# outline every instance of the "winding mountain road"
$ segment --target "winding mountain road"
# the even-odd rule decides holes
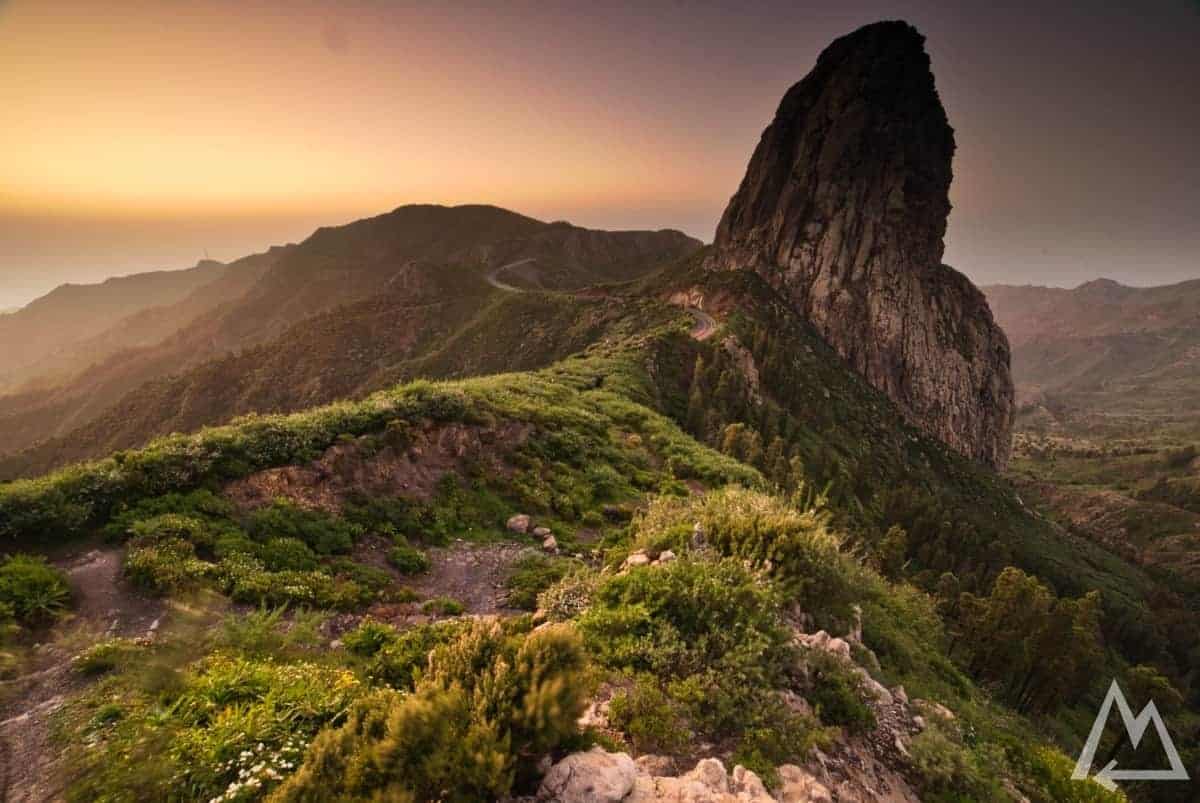
[[[718,328],[718,323],[711,315],[697,307],[685,306],[685,311],[694,318],[694,323],[688,334],[694,339],[701,341],[705,340],[713,334]],[[496,288],[507,292],[522,293],[528,290],[501,281],[499,277],[506,270],[536,261],[536,258],[526,258],[500,266],[485,274],[484,278],[487,283]]]
[[[696,307],[684,307],[685,311],[689,313],[694,319],[694,323],[689,333],[692,338],[701,341],[705,340],[715,332],[718,326],[717,322],[711,315]]]
[[[520,293],[526,290],[506,283],[499,280],[499,275],[506,270],[525,264],[536,261],[536,258],[527,258],[506,264],[496,268],[485,275],[485,280],[492,286],[504,291]]]

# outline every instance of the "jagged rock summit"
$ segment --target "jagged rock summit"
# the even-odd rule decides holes
[[[710,268],[754,270],[773,284],[868,381],[896,401],[912,423],[961,452],[994,467],[1003,467],[1009,458],[1014,398],[1008,341],[993,319],[984,295],[964,276],[942,263],[955,139],[936,91],[923,36],[904,21],[871,24],[835,41],[821,55],[813,71],[787,92],[752,157],[746,175],[724,213],[716,233]]]

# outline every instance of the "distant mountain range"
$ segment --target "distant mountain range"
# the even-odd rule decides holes
[[[1007,334],[1013,347],[1012,360],[1019,402],[1028,409],[1043,406],[1082,415],[1173,417],[1191,415],[1200,400],[1200,280],[1155,287],[1129,287],[1104,278],[1071,289],[997,285],[983,287],[994,315]]]
[[[365,392],[410,373],[401,363],[424,356],[445,340],[470,329],[471,320],[482,314],[513,314],[540,301],[510,298],[503,286],[565,290],[635,278],[696,251],[703,244],[677,231],[597,232],[562,222],[546,223],[495,207],[414,205],[339,227],[321,228],[301,244],[279,247],[227,264],[206,261],[189,270],[143,274],[94,285],[62,287],[0,322],[0,342],[19,345],[0,360],[6,394],[0,397],[0,477],[8,477],[143,443],[148,437],[218,422],[240,413],[291,410]],[[494,369],[536,367],[515,348],[498,358]],[[504,338],[494,335],[456,360],[478,360]],[[554,299],[541,299],[546,307],[507,326],[523,329],[553,308]],[[561,349],[580,347],[580,336],[557,342],[545,359],[562,356]],[[448,360],[440,371],[453,374],[455,360]],[[591,331],[584,320],[574,330]]]

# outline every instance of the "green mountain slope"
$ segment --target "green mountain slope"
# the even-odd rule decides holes
[[[604,580],[578,621],[588,656],[607,672],[652,668],[665,659],[674,668],[643,692],[695,731],[724,744],[767,774],[825,735],[771,703],[776,684],[803,683],[771,671],[730,688],[704,679],[776,663],[740,663],[733,645],[706,656],[673,654],[662,632],[637,646],[620,641],[639,605],[654,604],[658,594],[703,595],[722,554],[740,557],[768,574],[724,576],[723,586],[781,594],[781,608],[764,598],[735,610],[769,619],[721,626],[759,628],[771,645],[774,610],[844,633],[857,605],[865,612],[862,661],[881,677],[953,708],[976,736],[965,742],[957,730],[922,740],[917,760],[889,759],[931,798],[942,788],[986,799],[1007,780],[1036,800],[1064,800],[1070,763],[1037,747],[1055,741],[1074,750],[1111,676],[1131,685],[1148,678],[1179,695],[1171,722],[1191,733],[1196,727],[1195,651],[1200,643],[1193,588],[1156,579],[1099,546],[1072,536],[1025,507],[1008,483],[908,427],[891,403],[857,376],[754,274],[700,272],[701,255],[627,289],[623,303],[567,296],[503,295],[495,305],[559,304],[571,314],[545,316],[527,344],[569,342],[571,329],[596,306],[622,309],[584,351],[538,371],[388,388],[366,398],[285,416],[254,416],[32,480],[0,486],[0,531],[26,548],[42,548],[93,532],[134,533],[132,570],[168,591],[207,584],[244,602],[299,603],[361,611],[394,583],[339,559],[365,533],[388,533],[407,549],[445,538],[504,539],[504,519],[520,510],[549,525],[567,554],[598,549],[597,558],[614,566],[639,549],[684,555],[678,571],[649,567],[614,586]],[[448,374],[488,367],[487,325],[467,326],[449,355],[431,351],[425,358]],[[869,715],[829,690],[837,671],[796,689],[827,702],[818,717],[826,725],[869,729]],[[115,750],[150,733],[208,733],[200,723],[163,725],[137,702],[106,742]],[[79,755],[82,789],[118,788],[131,779]],[[704,341],[691,338],[693,317],[665,302],[697,300],[721,327]],[[696,695],[772,719],[703,719]],[[689,494],[728,486],[773,489],[775,501],[715,495],[705,504]],[[368,683],[384,668],[347,663],[336,652],[322,658]],[[226,502],[194,508],[174,495],[206,488]],[[330,730],[305,773],[340,754]],[[80,702],[81,735],[103,704],[97,696]],[[285,560],[273,535],[311,542]],[[132,673],[114,679],[137,701],[146,693]],[[717,552],[691,553],[696,526]],[[961,768],[941,777],[932,768],[948,753]],[[752,739],[762,729],[791,735],[769,745]],[[305,741],[332,720],[321,717],[301,727]],[[196,788],[210,795],[225,771],[219,768]],[[164,512],[199,520],[196,525],[150,519]],[[1047,665],[1041,639],[1054,644],[1061,662]],[[649,512],[626,527],[629,511],[650,503]],[[818,517],[790,519],[810,509],[819,490]],[[456,610],[431,596],[427,610]],[[633,719],[625,727],[651,727],[653,720]],[[189,773],[211,766],[197,756]],[[174,536],[152,535],[168,523]],[[479,362],[460,356],[476,348]]]

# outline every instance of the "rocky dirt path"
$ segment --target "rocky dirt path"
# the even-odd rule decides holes
[[[423,624],[446,616],[423,611],[422,603],[433,598],[446,597],[461,603],[467,616],[508,615],[522,613],[506,605],[507,581],[516,562],[527,555],[539,554],[534,546],[509,541],[481,544],[458,539],[444,547],[432,547],[425,551],[431,562],[428,571],[416,576],[402,576],[387,561],[386,557],[391,545],[388,539],[370,536],[357,543],[353,556],[355,560],[388,571],[395,579],[396,584],[414,590],[420,598],[416,602],[394,603],[383,602],[373,605],[365,612],[365,616],[403,628]],[[339,637],[363,619],[364,614],[339,614],[330,624],[328,634]]]
[[[72,672],[70,666],[74,653],[106,636],[142,636],[156,631],[165,609],[162,601],[139,596],[121,577],[122,549],[102,548],[71,555],[54,562],[67,573],[74,597],[74,614],[48,634],[45,642],[33,647],[26,671],[12,679],[0,682],[0,794],[11,803],[42,803],[61,800],[63,774],[59,765],[60,758],[49,742],[50,720],[68,696],[86,682]]]
[[[504,543],[477,545],[459,541],[446,548],[432,548],[428,552],[431,562],[430,571],[418,577],[411,587],[424,597],[445,596],[455,599],[462,603],[468,613],[482,615],[510,612],[505,601],[507,580],[514,562],[527,555],[538,554],[537,550],[528,545],[516,543]]]

